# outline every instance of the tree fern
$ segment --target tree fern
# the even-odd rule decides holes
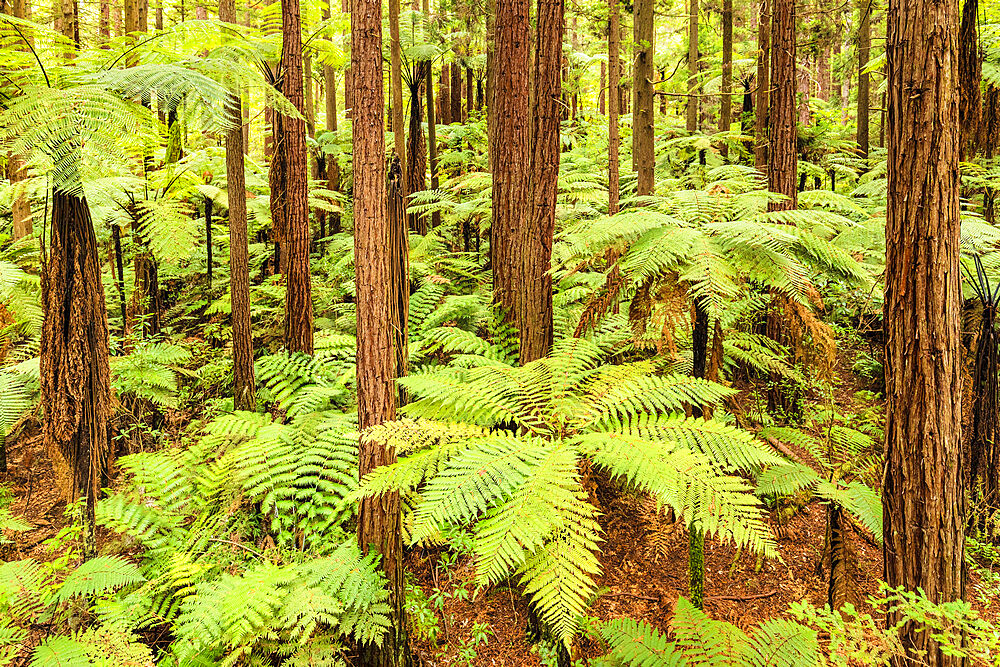
[[[750,636],[731,624],[711,619],[684,598],[678,598],[670,625],[673,642],[648,624],[627,619],[617,619],[598,625],[598,633],[609,646],[608,656],[615,664],[640,667],[813,667],[821,663],[816,631],[792,621],[773,619],[763,624]]]

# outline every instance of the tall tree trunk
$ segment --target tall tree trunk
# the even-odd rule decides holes
[[[633,115],[634,135],[633,148],[638,176],[637,195],[652,195],[654,187],[654,158],[655,152],[654,137],[653,76],[653,40],[654,36],[653,15],[653,0],[635,0],[634,39],[635,47],[633,83],[635,87],[635,102]]]
[[[359,473],[362,477],[378,467],[396,462],[395,449],[386,443],[364,436],[367,429],[396,417],[396,378],[397,366],[393,330],[399,315],[394,312],[390,239],[384,159],[385,154],[382,49],[382,13],[380,0],[352,0],[351,61],[354,91],[353,153],[357,314],[357,376],[359,425],[362,435],[359,451]],[[360,547],[366,552],[373,548],[380,552],[390,594],[390,631],[381,644],[361,644],[361,664],[371,667],[398,667],[410,664],[403,603],[404,597],[400,503],[398,492],[362,500],[359,510],[357,534]]]
[[[730,131],[732,123],[732,62],[733,54],[732,50],[733,24],[733,11],[732,0],[723,0],[722,21],[723,37],[722,71],[721,94],[720,129],[725,132]],[[724,156],[728,157],[729,150],[728,143],[723,145],[722,150]]]
[[[795,0],[775,0],[771,26],[771,89],[769,115],[770,132],[768,168],[768,183],[770,191],[785,195],[789,199],[769,204],[769,210],[793,209],[797,207],[797,178],[796,71],[795,12]]]
[[[16,240],[32,234],[33,228],[31,204],[22,184],[28,179],[27,171],[21,159],[15,155],[9,155],[7,165],[8,177],[13,190],[13,196],[11,204],[13,229],[13,238]]]
[[[451,115],[450,67],[447,62],[442,61],[441,66],[438,105],[440,112],[440,123],[447,125],[451,124],[454,120]]]
[[[618,4],[617,0],[609,0],[609,53],[608,60],[609,74],[608,99],[609,113],[608,117],[609,129],[609,198],[608,211],[609,215],[615,215],[619,210],[619,119],[621,95],[620,90],[621,70],[620,72],[619,46],[621,33]]]
[[[560,153],[560,119],[559,99],[562,89],[561,69],[562,43],[564,28],[564,0],[537,0],[537,18],[532,133],[533,141],[531,157],[532,198],[529,220],[524,232],[520,250],[523,254],[523,306],[518,327],[520,334],[520,361],[524,364],[547,355],[553,342],[552,278],[549,274],[555,221]]]
[[[450,66],[450,116],[453,123],[462,123],[462,91],[461,66],[457,61],[453,61]]]
[[[600,67],[600,73],[598,97],[598,110],[600,115],[605,115],[607,112],[606,100],[607,96],[607,63],[601,60]]]
[[[230,259],[230,289],[234,376],[234,403],[237,410],[254,410],[256,403],[254,361],[252,343],[249,284],[248,240],[243,131],[239,124],[242,114],[239,90],[234,90],[230,95],[227,107],[233,127],[226,132],[225,143],[227,184],[229,211]],[[236,22],[235,0],[219,0],[219,20],[231,24]]]
[[[920,587],[933,602],[947,602],[965,597],[965,506],[961,428],[962,365],[959,188],[959,125],[957,90],[957,5],[923,0],[889,0],[887,39],[888,89],[888,189],[884,318],[886,330],[885,366],[887,407],[885,480],[882,487],[884,510],[884,577],[890,586],[914,590]],[[944,655],[929,635],[908,622],[900,631],[908,656],[892,661],[898,667],[919,661],[931,667],[963,665],[963,659]],[[898,613],[886,615],[889,628],[901,620]]]
[[[857,47],[858,59],[857,126],[857,141],[861,154],[867,158],[869,151],[869,141],[870,126],[869,121],[870,99],[870,74],[864,70],[870,59],[871,35],[871,0],[860,0],[859,7],[859,22]]]
[[[758,45],[756,83],[755,136],[754,165],[760,170],[766,172],[767,168],[769,151],[769,120],[771,79],[770,72],[772,0],[760,0],[760,10],[758,32]]]
[[[409,181],[405,190],[410,193],[420,192],[426,189],[426,163],[427,159],[422,126],[420,93],[424,62],[414,66],[413,76],[409,88],[411,102],[410,106],[411,110],[409,128],[407,154],[409,165],[406,171]],[[423,235],[427,233],[426,216],[415,213],[408,213],[407,217],[409,229]]]
[[[471,67],[467,67],[465,70],[466,81],[465,92],[465,111],[463,117],[463,121],[466,122],[471,118],[471,112],[473,111],[475,94],[474,89],[474,73]]]
[[[40,347],[40,384],[45,417],[43,421],[43,438],[67,499],[71,501],[86,497],[83,512],[83,550],[85,559],[96,555],[95,522],[96,502],[113,453],[109,438],[110,393],[107,313],[101,279],[96,238],[89,209],[85,198],[53,190],[51,233],[49,251],[42,268],[42,301],[44,317]]]
[[[689,0],[688,25],[688,44],[687,63],[688,73],[686,109],[686,130],[691,133],[697,132],[698,126],[699,104],[698,90],[699,84],[699,51],[698,47],[699,33],[698,27],[699,7],[699,0]],[[637,14],[636,24],[638,27],[639,19]],[[636,41],[640,40],[637,32]]]
[[[211,291],[213,274],[213,247],[212,224],[213,203],[212,198],[206,195],[204,198],[205,224],[206,242],[206,275],[208,287]]]
[[[324,85],[326,93],[326,113],[325,128],[329,132],[337,133],[338,129],[338,118],[336,70],[328,64],[324,64]],[[339,157],[335,155],[330,155],[325,158],[327,189],[336,192],[340,190],[340,170]],[[328,214],[329,225],[328,234],[335,234],[341,232],[341,214],[338,210]],[[325,17],[329,19],[331,2],[328,0],[327,8],[324,13]]]
[[[830,51],[832,46],[827,38],[822,44],[820,48],[817,65],[818,73],[818,97],[825,102],[831,101],[831,93],[833,86]]]
[[[394,156],[390,161],[387,183],[387,209],[390,280],[390,305],[394,319],[392,327],[393,339],[392,347],[395,357],[395,379],[406,376],[408,364],[408,321],[410,288],[409,279],[408,248],[408,229],[405,200],[399,160]],[[403,405],[405,401],[404,389],[400,385],[397,389],[397,405]]]
[[[809,106],[810,88],[810,82],[808,68],[809,62],[807,57],[796,70],[797,88],[799,94],[798,115],[797,123],[805,127],[810,124],[810,118],[811,114]]]
[[[402,179],[399,187],[406,188],[406,168],[407,164],[404,122],[402,82],[402,67],[399,18],[400,10],[400,0],[389,0],[390,52],[390,73],[392,97],[392,128],[394,139],[394,150],[399,159]],[[408,192],[404,191],[404,202]]]
[[[964,0],[958,40],[959,48],[958,62],[959,78],[959,110],[962,160],[971,160],[976,155],[982,111],[981,89],[982,65],[979,50],[978,19],[979,0]]]
[[[112,241],[115,258],[116,280],[116,284],[119,295],[119,304],[122,321],[122,334],[123,338],[129,331],[128,310],[126,303],[123,256],[121,242],[121,231],[119,225],[112,223]]]
[[[284,341],[286,349],[291,352],[299,351],[313,354],[313,310],[311,294],[310,254],[311,236],[308,203],[308,192],[306,130],[304,119],[282,116],[280,120],[281,140],[284,156],[284,190],[278,194],[284,196],[283,245],[286,284]],[[282,92],[300,113],[304,113],[301,30],[300,25],[299,0],[281,0],[282,14],[282,42],[281,65],[283,73]]]
[[[797,207],[797,166],[796,79],[795,0],[774,0],[770,32],[771,42],[771,84],[769,110],[769,139],[767,170],[769,191],[785,195],[785,200],[769,202],[768,211],[793,210]],[[781,345],[792,345],[786,323],[784,298],[774,293],[767,315],[766,334]],[[793,415],[797,412],[796,395],[781,384],[782,378],[772,373],[768,393],[768,408],[772,411],[780,411],[786,415]]]
[[[489,103],[493,181],[492,196],[491,259],[493,278],[493,299],[507,320],[516,325],[523,318],[519,311],[521,291],[521,230],[525,223],[530,155],[528,145],[529,117],[529,0],[495,0],[496,15],[494,23],[496,52],[504,54],[504,66],[495,68],[492,74],[492,97]]]
[[[105,45],[110,40],[111,30],[111,21],[110,0],[101,0],[99,7],[99,16],[98,31],[100,44]]]
[[[433,78],[433,67],[431,61],[424,61],[425,75],[426,103],[428,134],[427,140],[431,187],[435,191],[439,186],[439,179],[437,165],[437,154],[436,125],[437,121],[435,105]],[[432,215],[432,227],[437,228],[440,224],[440,213],[436,210]]]

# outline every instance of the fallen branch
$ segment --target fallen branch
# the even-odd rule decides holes
[[[703,599],[706,601],[746,601],[767,598],[771,597],[777,594],[778,590],[775,589],[768,592],[760,594],[745,596],[708,596]]]

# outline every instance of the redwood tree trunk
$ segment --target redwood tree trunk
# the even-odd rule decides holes
[[[869,120],[870,98],[870,75],[864,69],[870,58],[871,34],[871,0],[861,0],[859,7],[859,21],[857,51],[858,55],[857,125],[857,141],[862,155],[867,157],[869,152],[869,141],[870,127]]]
[[[299,351],[313,354],[313,311],[311,295],[310,252],[311,236],[308,205],[308,171],[305,120],[282,115],[281,120],[281,138],[286,172],[284,176],[284,194],[283,249],[286,285],[284,343],[289,352]],[[283,72],[282,93],[304,116],[303,69],[299,0],[282,0],[282,47],[281,64]]]
[[[797,205],[797,169],[796,80],[795,5],[794,0],[774,0],[771,34],[772,43],[771,58],[770,133],[768,164],[768,188],[773,192],[785,195],[789,199],[769,204],[769,210],[795,209]]]
[[[531,158],[532,172],[532,202],[529,221],[525,227],[520,250],[523,254],[523,305],[518,326],[520,334],[520,361],[524,364],[547,355],[553,342],[552,278],[549,274],[555,221],[560,153],[559,139],[560,129],[559,98],[562,90],[561,61],[564,26],[564,0],[537,0],[537,15],[532,132],[533,142]]]
[[[496,52],[504,54],[504,66],[495,68],[492,73],[491,98],[489,106],[493,181],[492,198],[491,257],[493,276],[494,302],[503,312],[505,318],[516,325],[521,319],[519,309],[522,248],[521,243],[521,230],[525,223],[530,155],[528,148],[529,114],[529,5],[527,0],[495,0],[496,15],[494,24]]]
[[[13,221],[13,238],[17,240],[31,234],[33,230],[32,219],[32,212],[30,202],[24,191],[17,184],[27,179],[27,172],[22,161],[16,155],[9,155],[7,168],[10,184],[15,188],[11,205]]]
[[[84,510],[84,557],[95,555],[94,521],[96,500],[112,454],[109,438],[110,395],[108,350],[109,330],[95,234],[88,205],[84,198],[54,190],[52,197],[52,219],[49,252],[42,270],[42,300],[44,317],[40,347],[40,383],[44,411],[43,437],[65,497],[72,502],[86,496]]]
[[[353,145],[357,326],[357,378],[359,425],[362,435],[371,427],[396,417],[396,386],[397,360],[392,332],[397,320],[391,286],[393,272],[384,166],[385,146],[382,54],[382,13],[380,0],[352,0],[351,60],[354,108],[352,129]],[[390,594],[391,629],[380,645],[362,644],[360,663],[368,667],[396,667],[410,663],[403,604],[404,598],[400,504],[398,492],[362,500],[359,510],[357,534],[360,547],[367,553],[371,547],[381,553],[383,570],[387,578]],[[396,460],[395,450],[386,443],[363,436],[359,448],[359,474],[363,476],[379,466],[391,464]]]
[[[686,108],[686,130],[691,133],[695,133],[698,128],[699,98],[698,93],[699,58],[698,43],[698,26],[699,4],[698,0],[689,0],[688,31],[688,52],[687,56],[688,78]],[[639,18],[637,14],[636,25],[638,26]],[[638,32],[635,39],[639,39]]]
[[[451,124],[454,120],[451,116],[450,69],[449,64],[442,61],[441,68],[440,77],[439,98],[438,103],[440,111],[440,123],[447,125]]]
[[[760,0],[760,10],[758,32],[758,46],[756,79],[755,138],[754,165],[760,170],[766,172],[768,160],[770,90],[771,86],[770,69],[771,37],[771,22],[772,0]]]
[[[431,189],[437,189],[439,185],[437,166],[436,124],[437,120],[435,104],[433,78],[433,69],[431,61],[426,61],[424,64],[426,81],[425,85],[426,91],[426,103],[428,134],[427,141],[431,185]],[[437,227],[440,223],[440,213],[436,211],[432,215],[432,227]]]
[[[399,159],[402,178],[400,184],[401,189],[406,187],[406,168],[407,162],[404,124],[402,80],[402,69],[399,16],[400,12],[400,0],[389,0],[390,50],[390,73],[392,97],[392,128],[394,139],[394,149]],[[407,191],[402,193],[405,199]]]
[[[961,428],[962,376],[959,190],[959,124],[957,90],[957,5],[923,0],[889,0],[887,39],[888,89],[888,200],[886,226],[886,289],[884,305],[887,418],[886,425],[886,471],[883,487],[884,519],[884,573],[887,584],[913,590],[921,587],[931,601],[944,602],[962,598],[965,590],[964,543],[965,506]],[[909,655],[892,663],[899,666],[919,660],[932,667],[962,665],[962,659],[944,655],[929,636],[908,623],[900,632]],[[890,627],[899,620],[898,614],[886,616]]]
[[[237,410],[253,410],[256,404],[254,363],[252,343],[249,284],[247,212],[244,157],[245,150],[244,135],[240,123],[242,116],[242,104],[238,89],[234,90],[229,97],[228,109],[233,127],[227,131],[225,140],[227,184],[229,211],[230,257],[230,288],[234,375],[234,403]],[[219,11],[220,22],[236,23],[235,0],[220,0]]]
[[[732,0],[723,0],[722,22],[723,32],[722,72],[721,93],[720,130],[727,132],[731,129],[732,121],[732,60],[733,14]],[[722,147],[723,155],[728,156],[728,143]]]
[[[959,35],[959,56],[958,60],[959,78],[959,107],[962,159],[972,159],[976,154],[979,136],[979,129],[982,116],[981,86],[982,68],[979,49],[978,30],[978,0],[964,0]]]
[[[619,56],[619,45],[621,32],[617,0],[609,0],[609,54],[608,58],[609,80],[608,88],[609,158],[609,200],[608,212],[611,216],[619,211],[619,144],[620,84],[621,74]]]
[[[652,195],[654,186],[654,128],[653,85],[653,39],[654,35],[653,14],[653,0],[636,0],[634,7],[634,40],[635,44],[634,69],[635,102],[633,116],[634,135],[633,148],[638,176],[637,195]]]
[[[453,61],[450,66],[450,118],[453,123],[462,123],[462,89],[461,68],[458,62]]]

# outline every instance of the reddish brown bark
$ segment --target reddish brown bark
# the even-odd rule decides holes
[[[283,258],[286,287],[284,341],[287,350],[313,354],[313,310],[311,294],[310,252],[311,236],[308,203],[308,166],[306,146],[306,125],[303,118],[280,116],[280,147],[284,157],[284,188],[277,193],[283,197]],[[303,66],[299,0],[282,0],[282,93],[304,116]]]
[[[617,0],[609,0],[609,76],[608,80],[609,166],[609,200],[608,211],[609,215],[613,215],[619,211],[620,182],[619,173],[619,119],[621,95],[620,90],[621,73],[619,55],[619,46],[621,31],[618,4]]]
[[[462,123],[462,90],[461,67],[458,62],[453,61],[450,66],[450,113],[451,123]]]
[[[771,28],[771,89],[769,109],[770,136],[767,174],[769,189],[788,198],[779,202],[771,202],[769,210],[795,209],[797,205],[797,168],[796,81],[795,7],[794,0],[774,0]]]
[[[959,49],[958,63],[959,77],[959,108],[962,160],[972,159],[977,152],[982,114],[982,99],[981,94],[982,66],[980,54],[978,29],[979,13],[979,0],[964,0],[958,41]]]
[[[250,307],[247,216],[243,132],[240,126],[242,116],[241,101],[238,90],[230,95],[227,108],[232,126],[226,133],[225,141],[226,159],[226,172],[229,208],[230,260],[230,292],[234,372],[234,403],[237,410],[253,410],[255,406],[255,379]],[[235,23],[236,17],[234,0],[219,0],[219,21]]]
[[[757,68],[756,77],[755,122],[755,138],[754,165],[763,172],[767,171],[769,134],[768,128],[769,122],[769,109],[771,82],[770,73],[771,33],[771,13],[772,9],[771,0],[760,0],[760,8],[758,34]]]
[[[858,59],[857,124],[857,141],[862,155],[867,157],[869,152],[870,134],[869,112],[870,108],[870,74],[864,70],[870,58],[871,34],[871,13],[872,5],[871,0],[860,0],[859,5],[859,20],[857,49]]]
[[[633,150],[636,169],[638,173],[637,195],[652,195],[654,187],[654,158],[655,154],[654,137],[653,73],[654,69],[653,54],[654,25],[653,20],[653,0],[636,0],[634,6],[634,41],[635,45],[633,83],[635,88],[634,99],[633,125],[634,129]],[[698,0],[692,0],[696,8]]]
[[[537,0],[537,13],[532,130],[533,143],[531,157],[532,199],[528,223],[524,228],[520,247],[522,272],[522,305],[519,310],[520,360],[524,364],[547,355],[553,342],[552,279],[549,274],[555,221],[560,153],[560,111],[559,98],[562,91],[562,74],[560,65],[564,27],[564,0]]]
[[[352,0],[351,57],[354,101],[353,148],[356,289],[357,297],[357,377],[359,426],[363,434],[359,450],[359,473],[363,476],[377,467],[396,461],[395,450],[384,442],[364,436],[370,427],[395,418],[397,360],[393,330],[398,318],[391,288],[393,270],[384,168],[385,142],[382,54],[382,16],[380,0]],[[403,605],[402,551],[399,494],[391,493],[361,501],[358,519],[358,542],[364,551],[374,548],[382,554],[382,566],[389,584],[392,629],[380,645],[365,644],[360,647],[361,664],[372,667],[407,665],[409,661]]]
[[[888,200],[886,226],[886,289],[884,307],[887,417],[886,426],[886,472],[883,488],[884,520],[884,573],[887,584],[913,590],[921,587],[931,601],[946,602],[961,598],[965,593],[964,536],[965,510],[961,429],[962,366],[959,189],[959,124],[957,90],[957,5],[923,0],[889,0],[887,40],[888,86]],[[944,655],[926,632],[919,632],[912,622],[902,628],[902,639],[908,655],[893,662],[897,667],[917,662],[934,667],[963,665],[962,659]],[[900,618],[892,612],[885,619],[891,628]]]
[[[518,323],[521,319],[519,312],[521,289],[521,231],[525,224],[530,156],[528,146],[529,114],[529,5],[527,0],[495,0],[495,52],[504,54],[504,65],[493,70],[489,108],[491,129],[490,144],[493,177],[491,243],[494,301],[509,322]]]

